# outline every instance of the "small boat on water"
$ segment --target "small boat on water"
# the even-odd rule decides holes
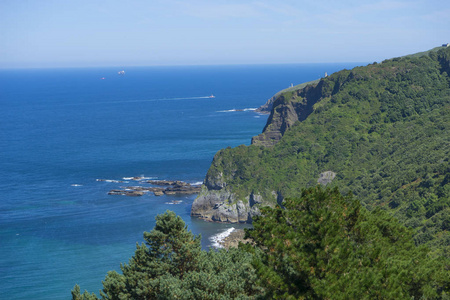
[[[123,75],[126,73],[124,72],[126,71],[122,70],[118,72],[118,75]]]
[[[208,97],[210,98],[214,98],[216,97],[212,94]]]

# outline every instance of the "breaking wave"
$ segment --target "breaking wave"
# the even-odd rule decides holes
[[[232,227],[224,231],[215,235],[212,236],[208,239],[212,242],[212,246],[216,248],[223,248],[223,246],[219,243],[221,242],[232,233],[235,229],[236,228]]]

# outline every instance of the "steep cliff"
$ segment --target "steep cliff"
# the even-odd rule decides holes
[[[297,90],[287,91],[280,94],[273,100],[271,112],[266,125],[261,134],[252,138],[252,144],[255,145],[272,146],[277,143],[288,129],[293,126],[296,122],[305,120],[309,114],[313,112],[313,105],[319,101],[325,96],[323,89],[324,85],[328,84],[323,80],[315,84],[308,85],[305,87]]]
[[[297,91],[300,90],[309,85],[316,85],[319,81],[319,79],[307,82],[282,90],[278,92],[273,96],[266,101],[267,102],[255,110],[255,112],[263,114],[270,114],[272,110],[273,104],[275,101],[281,94],[293,91]]]
[[[253,138],[252,145],[220,150],[215,156],[206,176],[202,192],[192,205],[192,215],[213,221],[230,222],[251,222],[252,216],[258,214],[260,206],[281,204],[284,198],[298,196],[302,188],[320,184],[328,184],[339,187],[344,193],[352,191],[363,204],[370,208],[380,206],[388,210],[402,222],[415,230],[416,243],[450,244],[449,226],[450,222],[450,165],[450,79],[449,75],[450,47],[416,57],[412,56],[387,60],[382,63],[340,71],[298,90],[283,92],[274,99],[271,114],[262,134]]]

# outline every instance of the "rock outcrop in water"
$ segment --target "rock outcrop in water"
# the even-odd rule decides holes
[[[201,191],[201,185],[192,185],[188,183],[182,181],[160,180],[149,180],[147,181],[141,181],[141,183],[147,183],[153,185],[162,186],[164,187],[131,186],[123,187],[123,189],[114,189],[109,191],[108,194],[111,195],[139,196],[143,196],[147,192],[153,192],[154,196],[171,195],[178,195],[182,194],[185,195],[196,194]]]
[[[236,223],[251,223],[253,217],[260,214],[259,208],[254,204],[259,203],[253,199],[256,197],[252,195],[242,200],[237,200],[234,194],[229,192],[225,189],[215,190],[210,190],[205,187],[203,187],[199,195],[194,202],[191,209],[191,215],[208,221]]]

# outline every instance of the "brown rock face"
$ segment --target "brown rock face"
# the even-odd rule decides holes
[[[313,111],[313,105],[321,99],[321,91],[323,82],[321,81],[315,86],[307,86],[303,89],[279,95],[273,102],[271,112],[266,125],[261,134],[252,138],[251,144],[267,146],[273,146],[279,141],[286,131],[298,121],[304,121]]]

